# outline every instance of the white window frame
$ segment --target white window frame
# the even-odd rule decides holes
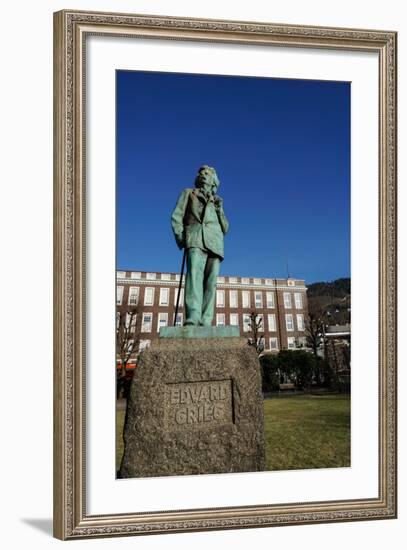
[[[255,308],[263,308],[263,295],[262,291],[256,291],[254,292]],[[260,298],[258,301],[258,296],[260,296]]]
[[[302,336],[298,338],[299,347],[306,348],[307,346],[307,338],[304,336]]]
[[[262,284],[261,279],[262,278],[253,278],[253,284],[260,285]]]
[[[298,292],[294,293],[295,308],[298,309],[303,309],[303,298],[302,293]]]
[[[233,326],[239,326],[239,314],[237,313],[230,313],[230,325]],[[232,321],[235,320],[235,322]]]
[[[237,281],[237,277],[229,277],[228,282],[231,284],[237,284],[238,280]]]
[[[285,314],[285,318],[286,330],[288,332],[293,332],[294,330],[294,319],[292,314]]]
[[[157,332],[159,332],[161,327],[165,327],[168,326],[168,312],[160,312],[158,313],[157,326]],[[165,324],[161,325],[161,321],[165,321]]]
[[[224,284],[225,282],[225,277],[223,276],[218,276],[217,279],[217,283],[219,283]]]
[[[162,273],[161,276],[161,280],[163,281],[167,281],[171,280],[171,275],[168,273]]]
[[[225,314],[223,313],[217,313],[216,316],[216,326],[225,326]]]
[[[116,305],[122,305],[123,298],[124,292],[124,286],[117,286],[116,289]]]
[[[131,272],[130,277],[132,279],[140,279],[141,277],[141,272]]]
[[[274,284],[274,283],[273,279],[265,279],[265,285],[269,286],[273,286]]]
[[[224,308],[225,306],[225,291],[223,290],[217,290],[216,293],[216,306],[219,308]]]
[[[179,307],[183,307],[184,303],[184,288],[181,288],[180,293]],[[176,288],[174,294],[174,306],[176,306],[177,299],[178,293],[179,288]]]
[[[287,348],[290,349],[297,349],[296,342],[296,341],[295,337],[289,336],[291,337],[287,337]]]
[[[152,332],[153,318],[153,313],[151,312],[144,312],[142,318],[141,332],[144,333],[150,333]],[[149,330],[145,330],[146,322],[145,320],[146,316],[151,316],[151,319],[149,323]]]
[[[259,319],[261,319],[261,323],[258,326],[258,330],[264,333],[265,331],[264,315],[261,313],[257,314],[256,315],[256,325]]]
[[[229,307],[235,309],[233,308],[238,308],[238,291],[236,290],[229,290]],[[236,298],[233,301],[232,297]]]
[[[149,348],[151,344],[151,340],[147,339],[141,339],[139,343],[139,352],[145,351],[144,350]]]
[[[278,344],[278,338],[276,337],[270,337],[269,340],[269,349],[272,350],[277,350],[279,349]],[[275,346],[272,345],[272,343],[275,343]]]
[[[250,314],[243,313],[243,332],[250,332],[251,328],[251,325]]]
[[[183,326],[183,314],[182,312],[178,312],[177,314],[177,318],[179,319],[179,323],[178,321],[175,323],[175,326]],[[173,320],[174,322],[175,314],[175,313],[174,312]]]
[[[126,278],[126,272],[124,271],[117,271],[117,278],[123,279]]]
[[[250,284],[250,279],[245,277],[242,277],[241,280],[241,284]]]
[[[250,291],[242,291],[242,308],[250,308]],[[245,295],[247,298],[247,302],[245,306],[245,303]]]
[[[132,305],[135,306],[138,304],[139,296],[139,287],[137,287],[131,286],[130,288],[129,286],[128,299],[128,305]],[[133,291],[135,291],[136,299],[134,303],[131,302]]]
[[[297,330],[301,332],[305,332],[304,316],[303,314],[297,314]]]
[[[283,293],[283,297],[284,305],[285,309],[292,309],[292,297],[290,292],[285,292]]]
[[[267,291],[266,294],[266,305],[268,309],[274,309],[275,307],[275,293],[272,291]]]
[[[146,273],[146,279],[149,280],[156,280],[156,275],[158,275],[154,272],[150,272]]]
[[[169,305],[170,289],[166,287],[162,287],[160,288],[159,305],[162,306],[167,306]],[[166,292],[167,298],[165,302],[163,299],[163,297]]]
[[[268,331],[271,332],[276,332],[277,328],[276,323],[276,316],[273,312],[273,314],[268,314]]]
[[[153,287],[145,287],[144,296],[144,305],[147,306],[151,306],[154,304],[155,288]],[[147,296],[148,292],[146,291],[151,291],[151,302],[149,301],[147,301]]]

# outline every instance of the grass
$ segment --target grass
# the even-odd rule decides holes
[[[264,401],[265,438],[266,442],[266,461],[268,470],[285,470],[342,467],[350,466],[350,397],[346,395],[334,395],[316,396],[307,395],[268,399]],[[125,411],[118,409],[116,419],[117,424],[116,439],[116,463],[119,468],[124,446],[122,435]]]
[[[350,466],[350,395],[336,395],[314,396],[305,396],[267,399],[264,402],[266,452],[267,470],[285,470],[342,467]]]

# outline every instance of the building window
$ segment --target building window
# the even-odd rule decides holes
[[[256,330],[264,332],[265,329],[264,324],[264,319],[263,314],[257,314],[256,317],[256,322],[258,329]]]
[[[266,294],[267,308],[274,308],[275,306],[275,302],[274,293],[272,292],[267,292]]]
[[[117,271],[117,278],[122,278],[120,279],[126,278],[126,272],[124,271]]]
[[[141,277],[141,272],[131,272],[130,278],[131,277],[133,279],[140,279]]]
[[[269,332],[275,332],[276,330],[276,318],[275,314],[268,314],[268,328]]]
[[[292,314],[287,314],[285,315],[286,325],[286,330],[289,331],[294,331],[294,327],[293,316]]]
[[[153,314],[151,313],[143,313],[142,322],[141,332],[151,332],[152,328],[152,324]]]
[[[159,303],[160,306],[168,306],[169,304],[169,288],[160,288],[160,292]]]
[[[230,316],[230,325],[234,326],[238,326],[239,324],[239,317],[237,313],[231,313]]]
[[[161,280],[166,281],[172,280],[171,279],[171,275],[166,273],[162,273],[161,276]]]
[[[273,337],[269,338],[269,349],[272,350],[277,350],[278,348],[278,341],[276,337]]]
[[[223,290],[217,290],[216,294],[217,298],[217,307],[225,307],[225,294]]]
[[[258,308],[262,308],[263,306],[262,292],[255,292],[255,307]]]
[[[287,309],[291,309],[292,305],[291,297],[291,293],[287,292],[285,292],[283,293],[284,303],[284,307]]]
[[[299,337],[298,339],[298,343],[300,348],[306,348],[307,346],[307,341],[306,337]]]
[[[272,279],[265,279],[265,284],[269,286],[273,286],[274,282]]]
[[[261,283],[261,279],[259,278],[254,278],[253,280],[253,284],[260,285]]]
[[[147,273],[146,275],[146,279],[149,280],[155,280],[156,278],[156,273]]]
[[[287,343],[288,349],[295,349],[296,347],[295,337],[288,337],[287,339]]]
[[[129,288],[128,305],[134,306],[138,304],[139,291],[139,287],[131,287]]]
[[[128,312],[126,312],[126,316],[125,325],[126,329],[129,329],[129,332],[133,332],[135,331],[137,316],[136,314],[132,314]]]
[[[249,332],[251,328],[251,321],[250,314],[243,314],[243,331],[245,332]]]
[[[182,326],[183,324],[183,313],[177,313],[177,317],[176,321],[175,326]]]
[[[305,330],[304,323],[304,318],[303,314],[297,314],[297,325],[298,331],[303,331]]]
[[[147,287],[145,288],[144,301],[144,305],[153,305],[154,299],[154,291],[155,289],[151,287]]]
[[[295,305],[296,309],[301,309],[303,308],[302,295],[301,293],[294,293]]]
[[[185,289],[181,288],[179,300],[179,307],[182,307],[184,302],[184,290]],[[176,306],[178,295],[179,289],[177,288],[174,293],[174,306]]]
[[[250,306],[250,292],[248,291],[242,291],[242,307],[245,308],[249,308]]]
[[[250,279],[248,278],[241,278],[241,283],[244,284],[250,284]]]
[[[122,305],[123,294],[124,292],[124,287],[120,286],[115,290],[117,290],[116,295],[116,301],[117,305]]]
[[[229,277],[229,283],[232,284],[237,284],[237,277]]]
[[[221,276],[218,276],[217,279],[217,283],[221,283],[221,284],[225,283],[225,277]]]
[[[225,314],[221,313],[222,314],[216,314],[216,326],[225,326]]]
[[[166,327],[168,324],[168,313],[164,312],[166,313],[160,313],[158,314],[158,318],[157,331],[159,332],[162,327]]]
[[[238,306],[238,294],[237,290],[230,290],[229,292],[229,296],[230,308],[237,308]]]
[[[140,339],[139,347],[139,351],[141,352],[145,350],[150,347],[151,343],[151,340],[145,339],[141,340]]]
[[[119,311],[117,311],[116,314],[116,329],[119,329],[121,317],[121,315]]]

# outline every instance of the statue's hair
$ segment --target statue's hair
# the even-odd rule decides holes
[[[195,179],[195,187],[200,187],[199,179],[199,175],[201,170],[207,168],[211,170],[212,174],[213,185],[216,189],[217,190],[218,189],[220,185],[220,181],[217,175],[215,168],[211,167],[207,165],[202,165],[199,169],[197,175]]]

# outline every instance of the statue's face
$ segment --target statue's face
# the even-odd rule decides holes
[[[196,181],[197,187],[204,189],[207,192],[215,192],[217,187],[214,170],[210,167],[206,166],[202,166],[199,170]]]

